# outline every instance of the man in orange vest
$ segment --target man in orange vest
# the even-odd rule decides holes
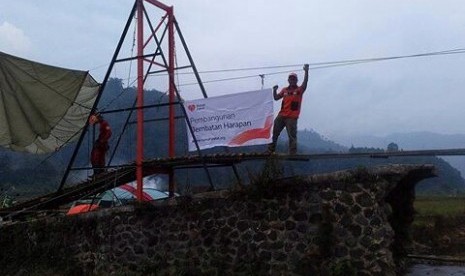
[[[109,148],[108,142],[112,134],[112,132],[109,123],[105,120],[103,118],[100,114],[97,113],[90,116],[89,121],[90,125],[99,124],[100,126],[98,139],[95,142],[91,152],[91,163],[94,171],[94,175],[100,174],[105,171],[105,155]]]
[[[278,138],[282,130],[286,127],[289,139],[289,154],[293,155],[297,153],[297,121],[299,117],[303,95],[307,87],[309,65],[305,64],[303,68],[304,72],[305,72],[304,79],[301,86],[297,85],[298,80],[296,72],[289,74],[288,80],[289,86],[284,88],[277,94],[278,87],[276,84],[273,88],[273,95],[275,101],[282,99],[281,109],[277,117],[275,118],[274,123],[272,141],[268,147],[268,152],[273,153],[275,150]]]

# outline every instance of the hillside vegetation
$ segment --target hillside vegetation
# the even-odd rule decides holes
[[[71,143],[68,147],[50,155],[34,155],[7,151],[0,148],[0,196],[8,195],[24,197],[55,191],[67,166],[75,145]],[[280,163],[282,167],[284,175],[293,175],[322,173],[358,167],[366,167],[392,163],[434,164],[437,168],[439,177],[423,181],[418,185],[417,194],[456,194],[465,192],[465,183],[459,172],[442,159],[433,157],[410,157],[406,158],[372,159],[364,158],[312,160],[307,162],[284,161]],[[135,113],[123,112],[104,115],[113,128],[113,136],[110,142],[111,147],[108,158],[112,157],[112,165],[131,163],[135,160]],[[168,133],[166,121],[155,121],[154,119],[167,117],[168,113],[167,107],[155,107],[145,110],[145,119],[150,121],[145,129],[145,158],[167,156]],[[106,87],[99,105],[100,111],[132,107],[135,99],[135,87],[123,88],[122,81],[118,79],[110,79]],[[314,130],[302,130],[298,132],[299,152],[304,154],[316,153],[345,152],[349,149],[323,137]],[[176,170],[176,179],[180,192],[190,192],[196,190],[196,186],[206,186],[207,180],[203,169]],[[227,188],[237,183],[232,170],[228,168],[218,168],[210,170],[215,184],[215,188]],[[89,167],[88,157],[94,135],[91,130],[84,140],[74,167]],[[176,131],[178,139],[176,143],[177,155],[187,155],[186,126],[183,120],[176,120]],[[251,175],[261,170],[263,162],[245,162],[237,166],[243,182],[247,183]],[[147,105],[161,103],[165,103],[167,99],[166,95],[156,91],[152,90],[146,92],[145,100]],[[266,150],[266,146],[250,146],[252,147],[232,148],[228,152],[262,152]],[[68,182],[73,183],[87,177],[85,171],[75,171],[70,175]],[[287,152],[287,139],[285,131],[281,135],[277,150],[279,152]],[[225,152],[225,148],[216,148],[205,151],[205,153]],[[378,148],[358,148],[354,150],[385,150]],[[176,112],[178,116],[184,115],[178,106]]]

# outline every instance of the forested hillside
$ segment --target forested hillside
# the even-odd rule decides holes
[[[59,184],[75,145],[71,145],[55,153],[48,155],[35,155],[12,152],[0,148],[0,195],[29,196],[55,191]],[[418,193],[447,194],[453,194],[465,191],[465,183],[459,172],[442,159],[431,157],[372,159],[368,158],[323,160],[312,160],[308,162],[284,161],[277,164],[282,168],[284,176],[290,175],[320,173],[363,166],[372,166],[389,163],[427,163],[436,165],[440,177],[424,181],[417,189]],[[135,161],[135,112],[103,114],[113,128],[113,136],[110,142],[110,152],[107,157],[112,159],[112,165],[123,164]],[[158,121],[157,118],[166,118],[168,113],[166,107],[156,107],[145,110],[145,120],[150,121],[145,129],[145,138],[146,158],[167,156],[168,135],[166,121]],[[135,97],[135,87],[124,88],[121,79],[110,79],[107,85],[99,105],[99,110],[103,112],[114,109],[122,109],[132,107]],[[299,152],[305,154],[312,153],[345,152],[350,150],[323,137],[313,130],[302,130],[298,132]],[[207,178],[203,169],[176,170],[176,179],[180,193],[196,190],[196,186],[208,186]],[[227,188],[237,182],[231,168],[214,168],[211,172],[215,188]],[[245,162],[237,166],[243,182],[247,183],[249,179],[259,172],[263,166],[263,160],[254,162]],[[176,122],[177,141],[176,146],[178,156],[187,154],[186,129],[185,121],[179,118]],[[75,167],[89,167],[88,157],[94,134],[90,132],[85,138],[76,162]],[[166,95],[152,90],[146,93],[145,100],[147,105],[167,102]],[[266,146],[250,146],[252,147],[230,148],[229,152],[262,152],[266,150]],[[276,152],[287,152],[287,135],[283,130]],[[86,171],[78,171],[68,179],[70,183],[86,177]],[[205,151],[207,153],[224,152],[226,148],[216,148]],[[181,109],[177,108],[176,112],[178,116],[182,115]],[[364,150],[385,150],[367,148]]]

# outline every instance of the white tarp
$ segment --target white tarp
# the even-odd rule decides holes
[[[200,149],[205,149],[217,146],[225,146],[234,147],[266,144],[271,142],[271,133],[273,122],[273,106],[272,93],[271,89],[265,89],[228,95],[195,100],[185,102],[184,105],[187,111],[189,121]],[[188,128],[188,137],[189,151],[193,151],[197,149],[191,133]]]
[[[46,153],[55,151],[64,145],[78,138],[97,96],[99,85],[86,71],[73,70],[46,65],[13,56],[0,52],[0,146],[17,151],[24,151],[32,153]]]

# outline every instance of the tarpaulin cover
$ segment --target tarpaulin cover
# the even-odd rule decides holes
[[[0,52],[0,146],[16,151],[24,151],[32,153],[46,153],[55,151],[65,144],[77,139],[86,121],[98,93],[99,85],[87,72],[56,67],[43,64],[23,59]]]

